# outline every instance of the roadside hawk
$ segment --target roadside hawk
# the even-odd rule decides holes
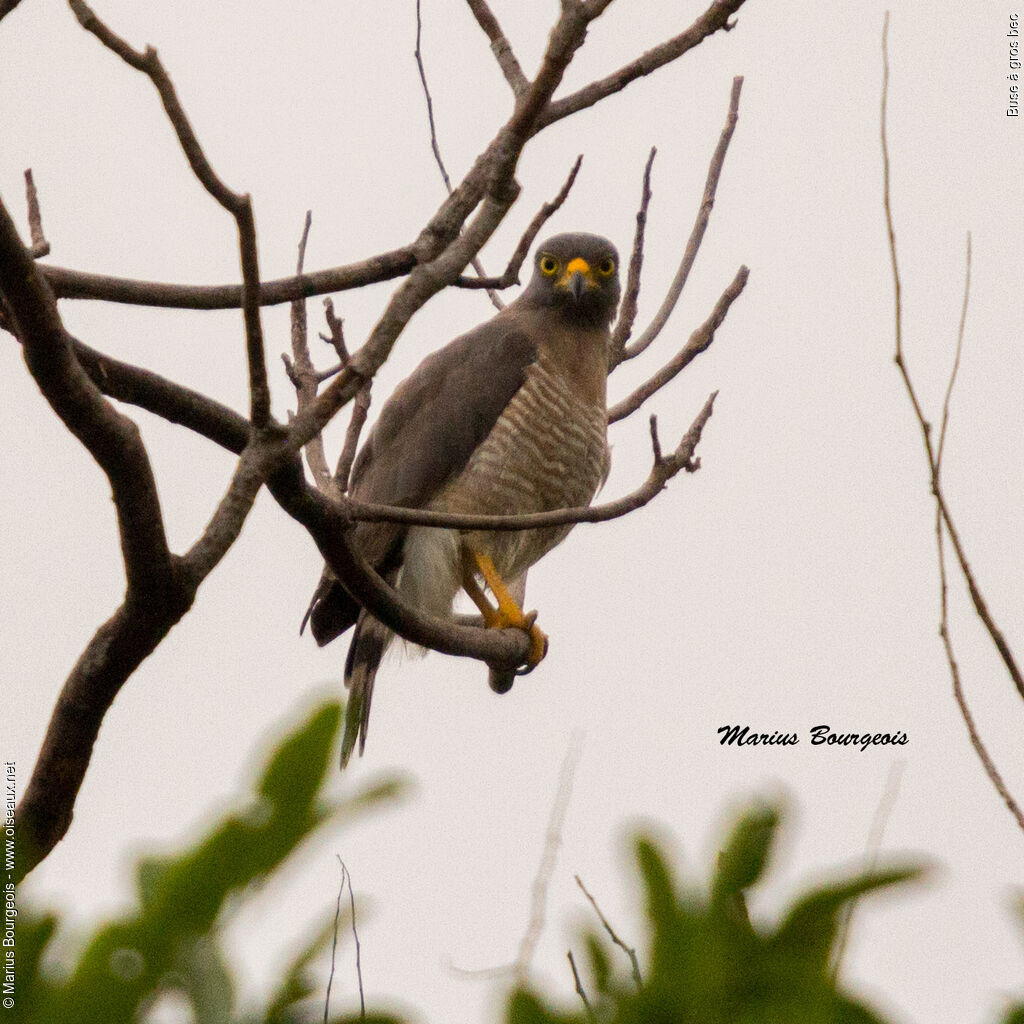
[[[350,494],[356,500],[455,513],[520,514],[589,504],[608,472],[606,388],[611,322],[620,295],[618,253],[605,238],[573,232],[554,236],[537,249],[531,282],[518,299],[484,323],[427,357],[389,398],[353,465]],[[531,632],[530,669],[546,654],[547,638],[521,609],[507,587],[570,532],[571,525],[524,531],[469,531],[365,522],[356,524],[351,538],[367,561],[414,606],[433,616],[450,616],[454,597],[464,587],[490,627],[519,626]],[[345,682],[350,691],[342,751],[343,768],[357,743],[363,751],[375,675],[393,633],[358,604],[326,569],[306,614],[318,645],[326,644],[356,624],[345,667]],[[493,609],[482,588],[487,586],[499,606]]]

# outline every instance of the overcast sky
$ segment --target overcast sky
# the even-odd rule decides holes
[[[334,901],[340,852],[367,906],[361,936],[366,990],[433,1021],[493,1019],[504,987],[457,973],[511,962],[529,917],[530,893],[562,761],[578,731],[582,745],[535,967],[539,979],[572,998],[565,952],[587,910],[571,878],[579,872],[623,935],[641,935],[625,837],[638,820],[656,822],[689,873],[705,874],[729,815],[751,795],[783,795],[793,813],[769,886],[752,909],[764,917],[835,865],[856,866],[894,762],[905,762],[882,853],[920,855],[939,866],[929,883],[860,908],[846,963],[849,981],[900,1022],[990,1022],[1024,973],[1023,930],[1010,911],[1024,839],[982,772],[956,708],[940,643],[933,516],[920,437],[893,363],[892,288],[882,209],[879,122],[883,5],[747,1],[736,27],[600,106],[556,125],[529,146],[520,166],[521,199],[482,257],[498,269],[538,205],[556,192],[578,152],[585,155],[577,186],[549,230],[594,230],[629,250],[645,154],[657,144],[639,325],[659,304],[686,242],[736,73],[745,76],[740,116],[705,243],[677,313],[655,347],[611,379],[616,399],[676,351],[744,262],[751,278],[709,351],[652,402],[666,446],[680,437],[712,389],[721,390],[694,475],[679,477],[649,508],[605,526],[583,526],[531,572],[528,599],[552,641],[545,663],[500,699],[488,690],[481,665],[442,657],[387,662],[379,675],[366,756],[349,770],[355,781],[398,770],[417,780],[412,798],[309,849],[231,933],[250,988]],[[893,204],[903,271],[907,359],[930,415],[937,417],[955,343],[968,229],[975,245],[971,302],[944,468],[946,491],[989,605],[1018,655],[1024,654],[1022,270],[1021,121],[1007,117],[1010,5],[894,0],[890,35]],[[410,241],[442,198],[414,61],[414,3],[218,3],[97,0],[97,11],[135,46],[156,45],[215,168],[233,188],[253,193],[264,277],[290,274],[305,210],[314,211],[306,266],[331,267]],[[236,546],[202,588],[193,610],[128,683],[105,721],[68,836],[31,878],[31,893],[85,923],[125,905],[136,853],[181,843],[238,789],[262,736],[340,682],[345,640],[319,651],[297,628],[321,565],[310,539],[263,494]],[[87,36],[62,4],[27,0],[0,25],[0,195],[22,217],[22,170],[33,167],[55,264],[142,278],[213,284],[238,279],[233,224],[192,179],[150,84]],[[124,593],[112,504],[101,473],[47,408],[8,336],[3,340],[2,469],[3,758],[16,760],[23,789],[60,686],[82,647]],[[241,317],[66,302],[66,324],[87,343],[246,408]],[[457,179],[509,113],[509,95],[484,38],[463,3],[424,0],[424,47],[442,149]],[[950,595],[953,635],[977,723],[1012,790],[1024,799],[1024,708],[979,628],[955,573]],[[172,545],[182,551],[196,538],[229,480],[233,460],[210,444],[134,410],[152,454]],[[701,4],[618,1],[594,27],[567,76],[567,90],[605,73],[692,22]],[[444,293],[414,318],[375,385],[375,407],[425,354],[493,313],[481,292]],[[551,0],[492,1],[526,71],[534,72],[559,6]],[[612,429],[613,467],[604,498],[631,491],[649,471],[646,412]],[[393,282],[334,297],[353,346],[365,338],[395,286]],[[811,747],[807,730],[822,723],[844,732],[906,731],[906,747],[863,751]],[[264,313],[277,416],[295,404],[276,353],[288,349],[286,307]],[[728,723],[800,734],[795,748],[721,748],[715,730]],[[342,962],[334,989],[352,1000],[352,964]]]

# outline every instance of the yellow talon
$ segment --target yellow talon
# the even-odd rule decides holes
[[[490,557],[485,554],[469,549],[464,563],[463,586],[480,611],[488,628],[518,628],[528,632],[531,641],[524,674],[532,670],[546,655],[549,644],[548,637],[535,623],[537,612],[533,611],[525,614],[509,592]],[[479,571],[497,601],[497,609],[493,608],[474,578],[474,570]]]

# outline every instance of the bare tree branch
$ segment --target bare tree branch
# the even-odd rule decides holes
[[[528,925],[521,940],[513,970],[518,984],[522,985],[526,983],[533,956],[544,927],[549,884],[556,865],[558,850],[561,845],[565,819],[572,793],[573,781],[581,750],[582,737],[578,730],[572,736],[561,766],[557,790],[550,814],[542,854],[531,889],[531,911]]]
[[[580,997],[586,1011],[589,1020],[597,1020],[587,996],[578,971],[572,951],[568,950],[567,957],[573,974],[575,985],[575,990]]]
[[[421,7],[421,0],[416,0],[415,10],[416,16],[416,41],[414,55],[426,103],[432,151],[446,189],[449,194],[454,190],[440,150],[433,108],[433,101],[427,80],[421,47],[422,28]],[[471,262],[479,280],[486,278],[487,274],[479,257],[474,256]],[[504,307],[504,303],[493,288],[487,288],[489,298],[496,309],[500,310]]]
[[[660,448],[655,450],[655,459],[648,477],[641,486],[626,496],[604,504],[517,515],[454,514],[422,509],[413,509],[348,500],[345,506],[345,516],[352,521],[387,522],[471,530],[515,531],[581,523],[598,523],[618,518],[646,505],[664,489],[668,482],[681,471],[692,472],[699,468],[699,460],[693,457],[703,429],[711,415],[717,392],[713,392],[674,451],[667,456],[662,456]]]
[[[86,345],[77,339],[72,339],[74,355],[84,370],[103,394],[152,413],[172,423],[181,425],[210,440],[232,453],[240,455],[249,441],[251,429],[245,417],[207,396],[171,381],[151,371],[119,361]]]
[[[174,575],[152,469],[135,423],[114,409],[80,367],[74,355],[71,340],[63,326],[51,291],[21,241],[7,208],[0,201],[0,289],[14,322],[14,331],[21,342],[26,365],[52,408],[98,463],[110,481],[117,514],[129,593],[170,588]]]
[[[529,83],[515,55],[507,38],[485,0],[467,0],[467,4],[479,24],[490,40],[491,49],[516,99],[528,89]]]
[[[22,0],[0,0],[0,21],[14,10]]]
[[[889,74],[888,41],[889,13],[885,14],[882,36],[883,72],[880,125],[883,166],[883,200],[894,289],[894,307],[895,361],[920,429],[930,474],[931,490],[936,502],[936,528],[940,575],[941,620],[940,633],[953,681],[954,695],[968,731],[971,742],[988,777],[1020,827],[1024,832],[1024,814],[1009,790],[981,738],[963,693],[958,666],[950,640],[948,626],[947,583],[942,528],[944,524],[952,543],[975,608],[1019,693],[1024,697],[1024,680],[1004,638],[991,616],[968,563],[944,496],[940,482],[941,462],[932,444],[931,425],[925,417],[906,365],[902,346],[902,289],[892,211],[890,181],[890,161],[887,137],[887,115]],[[949,402],[959,363],[970,278],[968,265],[956,356],[945,396],[939,450],[944,444]]]
[[[26,192],[27,211],[31,242],[29,253],[34,258],[39,258],[48,255],[50,251],[50,244],[46,239],[42,228],[41,213],[38,196],[31,169],[26,169],[24,173]]]
[[[481,196],[488,170],[488,152],[479,157],[452,202],[442,207],[413,244],[354,263],[300,276],[262,283],[259,294],[260,305],[289,302],[298,297],[320,295],[404,276],[414,268],[425,249],[428,254],[449,221],[461,224]],[[242,288],[238,285],[202,286],[139,281],[50,266],[43,269],[58,298],[92,298],[115,302],[162,307],[201,309],[238,308],[242,303]],[[685,32],[650,51],[613,74],[547,106],[541,113],[533,101],[515,127],[528,120],[533,135],[552,123],[593,104],[676,59],[719,30],[732,29],[728,20],[746,0],[716,0]],[[575,11],[574,22],[592,20],[603,8]],[[536,81],[522,92],[536,91]]]
[[[656,373],[624,399],[609,408],[608,414],[610,424],[630,416],[670,381],[698,355],[709,347],[719,326],[723,323],[731,305],[742,292],[749,276],[748,268],[741,265],[733,280],[720,297],[708,319],[690,335],[689,339],[682,349]]]
[[[291,335],[292,361],[286,355],[282,357],[289,377],[296,389],[298,410],[305,408],[316,396],[320,379],[313,365],[308,346],[308,329],[305,300],[297,299],[291,305]],[[305,454],[315,482],[322,489],[330,486],[331,476],[326,460],[322,435],[317,435],[306,445]],[[307,211],[298,251],[296,270],[298,276],[302,274],[306,246],[311,225],[311,211]]]
[[[873,817],[865,845],[865,874],[874,874],[878,865],[879,856],[886,828],[898,795],[906,761],[900,759],[893,761]],[[835,942],[831,959],[831,971],[833,984],[837,983],[841,971],[854,914],[859,901],[855,898],[844,906],[840,913],[838,934]]]
[[[641,280],[644,238],[648,208],[652,195],[650,184],[652,166],[657,152],[656,147],[652,147],[643,173],[641,201],[636,217],[636,226],[624,293],[619,309],[618,317],[611,336],[609,366],[611,370],[622,361],[622,351],[631,334],[638,308],[638,298]]]
[[[738,75],[733,82],[727,119],[709,167],[701,204],[679,267],[667,294],[652,322],[634,343],[623,348],[619,357],[622,361],[632,359],[644,351],[658,336],[668,320],[681,294],[701,244],[713,207],[718,184],[725,158],[738,118],[738,108],[743,79]]]
[[[522,236],[508,263],[507,267],[501,276],[489,278],[483,277],[473,278],[460,275],[453,283],[456,287],[469,289],[478,288],[491,288],[502,289],[519,284],[519,273],[533,243],[544,224],[564,203],[577,177],[583,158],[582,153],[577,158],[565,182],[559,192],[553,200],[542,205]]]
[[[205,310],[241,308],[243,285],[191,285],[144,281],[98,274],[50,265],[40,267],[58,298],[102,300],[117,303],[155,307]],[[412,246],[406,246],[353,263],[297,276],[261,282],[258,297],[261,306],[275,305],[334,292],[349,290],[406,275],[416,264]]]
[[[540,130],[552,123],[588,107],[623,89],[638,78],[648,75],[678,58],[719,30],[728,31],[735,26],[728,19],[739,10],[746,0],[714,0],[711,4],[693,24],[680,34],[648,51],[638,58],[602,79],[596,81],[564,98],[552,102],[535,129]]]
[[[940,581],[940,600],[941,618],[939,630],[952,677],[954,697],[966,725],[971,743],[988,776],[1020,828],[1024,831],[1024,813],[1009,790],[982,740],[962,687],[962,682],[950,635],[948,611],[948,589],[942,514],[941,509],[937,507],[935,525]],[[944,399],[941,428],[935,456],[935,479],[940,480],[945,440],[948,426],[950,402],[960,363],[970,290],[971,270],[971,236],[968,232],[966,256],[965,285],[954,360]]]
[[[232,192],[217,175],[205,155],[177,95],[174,85],[163,66],[155,49],[151,47],[140,53],[109,29],[82,0],[68,0],[70,7],[82,26],[133,68],[147,75],[155,87],[185,155],[196,177],[211,196],[235,218],[238,232],[243,282],[241,299],[245,325],[252,421],[257,430],[266,427],[270,416],[270,399],[260,318],[258,257],[251,197]]]
[[[349,265],[261,284],[251,199],[228,189],[208,163],[155,50],[137,51],[103,24],[82,0],[68,0],[79,22],[106,46],[153,82],[195,176],[236,221],[243,284],[209,288],[126,280],[37,265],[21,243],[6,210],[0,205],[0,288],[10,325],[21,341],[29,367],[52,406],[108,473],[118,513],[128,584],[125,602],[93,637],[65,683],[19,812],[18,879],[47,854],[66,832],[101,722],[123,683],[189,608],[199,584],[234,542],[261,486],[266,483],[279,504],[309,531],[330,566],[358,602],[404,638],[446,653],[473,657],[504,673],[523,663],[530,643],[522,629],[487,630],[431,618],[410,607],[350,548],[348,527],[357,517],[408,516],[411,510],[361,506],[320,493],[303,477],[301,451],[342,405],[362,395],[411,317],[435,294],[457,280],[495,231],[520,192],[514,174],[524,146],[551,118],[551,99],[592,21],[607,7],[607,0],[564,3],[535,79],[523,87],[511,116],[410,245]],[[58,297],[86,297],[183,308],[243,308],[250,387],[250,419],[144,369],[110,359],[67,335],[57,313],[54,291]],[[286,430],[271,417],[258,307],[404,276],[363,346],[351,359],[328,319],[343,366],[324,390],[298,412]],[[147,409],[199,433],[240,456],[230,485],[204,533],[183,558],[169,554],[151,470],[135,424],[112,408],[102,393]],[[554,522],[601,521],[645,504],[678,472],[699,467],[693,453],[712,408],[713,395],[675,451],[666,457],[658,453],[649,480],[637,493],[600,508],[556,512]],[[494,528],[519,529],[551,524],[547,514],[539,517],[511,517]],[[693,31],[710,34],[726,24],[707,15]],[[743,0],[728,0],[714,8],[735,10]]]
[[[626,953],[631,962],[633,979],[638,990],[642,987],[642,977],[635,948],[629,946],[619,937],[606,918],[595,899],[587,889],[580,877],[574,876],[578,886],[591,904],[598,916],[602,925],[612,941],[616,945]]]
[[[355,396],[350,421],[347,429],[343,446],[332,481],[332,486],[337,488],[337,493],[331,492],[334,497],[348,492],[351,480],[351,473],[357,451],[360,435],[365,423],[371,403],[371,382],[367,381]]]
[[[102,468],[111,485],[117,516],[127,584],[125,602],[94,636],[62,687],[37,763],[17,810],[16,881],[24,877],[65,834],[102,717],[121,685],[191,605],[192,596],[183,585],[167,544],[152,467],[135,423],[113,408],[76,360],[70,336],[65,332],[52,293],[20,239],[6,207],[0,202],[0,291],[29,369],[51,407]]]

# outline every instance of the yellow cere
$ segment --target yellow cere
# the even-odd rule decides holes
[[[574,272],[579,272],[586,276],[590,276],[590,266],[583,258],[577,257],[570,261],[566,269],[566,277],[571,276]]]

